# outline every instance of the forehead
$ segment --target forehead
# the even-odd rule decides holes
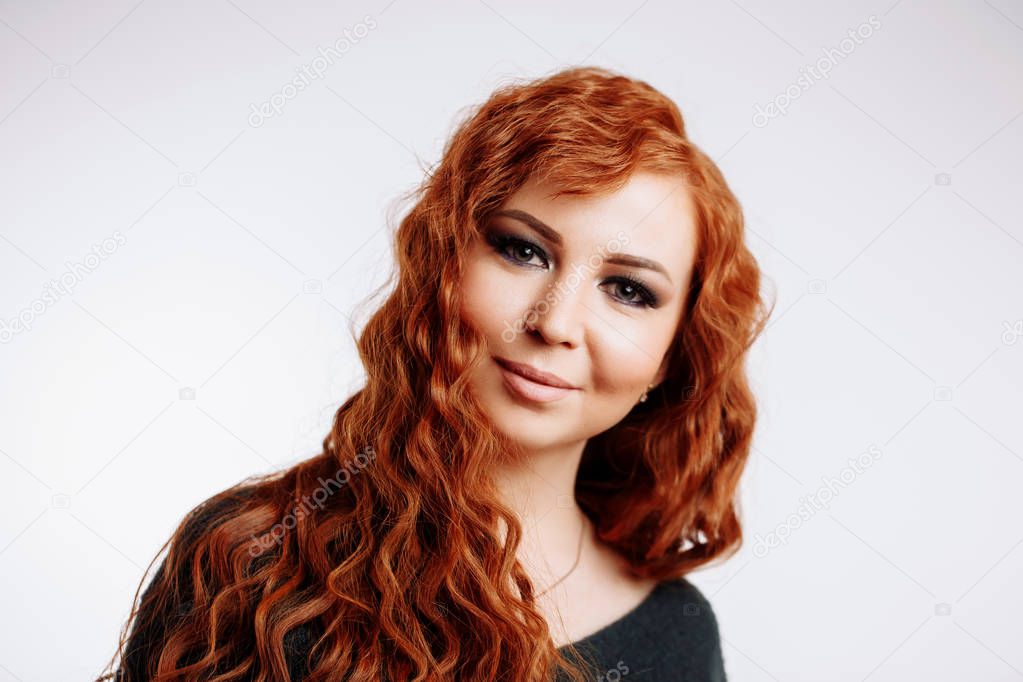
[[[672,281],[679,282],[686,280],[695,257],[697,241],[695,214],[692,196],[682,176],[637,172],[632,175],[624,186],[613,192],[589,196],[567,195],[551,198],[557,186],[531,179],[506,201],[502,208],[526,211],[560,234],[566,251],[581,255],[587,254],[614,240],[628,239],[622,252],[659,261],[673,274]]]

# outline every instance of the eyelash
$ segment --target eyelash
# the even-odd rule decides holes
[[[527,263],[510,256],[505,252],[509,246],[527,247],[533,250],[533,255],[538,256],[546,262],[550,262],[544,250],[533,242],[508,235],[496,234],[490,234],[487,239],[497,253],[505,259],[516,265],[527,266]],[[615,297],[618,301],[627,306],[653,308],[657,307],[658,297],[641,281],[631,276],[625,275],[610,278],[608,282],[632,287],[640,297],[641,301],[631,302]]]

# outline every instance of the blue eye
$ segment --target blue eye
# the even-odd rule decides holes
[[[530,262],[535,258],[541,259],[543,268],[549,266],[549,258],[541,247],[530,241],[505,234],[487,233],[486,240],[500,256],[513,264],[525,267],[534,267]],[[619,295],[611,295],[614,299],[627,306],[645,308],[657,308],[658,298],[643,282],[630,276],[616,276],[608,279],[604,283],[619,287]]]

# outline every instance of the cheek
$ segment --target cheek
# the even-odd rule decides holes
[[[461,310],[464,318],[479,329],[495,347],[503,341],[507,343],[513,341],[516,334],[522,331],[524,320],[522,312],[529,309],[533,293],[521,277],[517,277],[476,256],[466,267],[461,286]]]
[[[660,365],[665,340],[660,330],[640,325],[633,327],[619,327],[601,335],[591,346],[595,387],[602,393],[609,395],[621,394],[630,396],[643,390],[655,375]]]

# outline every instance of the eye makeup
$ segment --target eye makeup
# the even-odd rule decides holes
[[[522,267],[547,269],[550,264],[550,259],[542,247],[527,239],[516,236],[510,233],[488,230],[486,234],[486,240],[497,254],[511,264]],[[625,296],[611,294],[613,299],[629,307],[653,309],[659,307],[659,298],[642,279],[631,275],[620,275],[607,278],[602,284],[618,288],[619,293],[625,293]],[[541,261],[540,265],[532,263],[535,258]]]

